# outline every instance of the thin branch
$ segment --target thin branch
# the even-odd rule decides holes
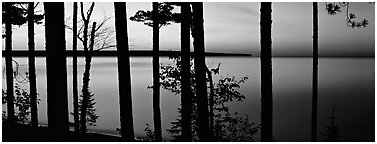
[[[82,16],[83,21],[86,21],[85,15],[84,15],[83,2],[80,2],[81,18]]]
[[[92,2],[92,4],[87,12],[87,19],[90,19],[91,15],[92,14],[95,3],[96,2]]]

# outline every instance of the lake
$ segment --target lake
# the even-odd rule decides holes
[[[335,122],[339,127],[342,141],[374,141],[375,107],[375,65],[374,58],[319,58],[318,119],[318,133],[326,133],[326,127],[330,122],[328,118],[331,114],[333,105],[336,105],[335,112],[336,118]],[[279,141],[310,141],[311,108],[312,58],[304,58],[278,57],[273,59],[273,114],[274,140]],[[90,89],[95,96],[97,114],[98,114],[97,126],[88,128],[92,131],[109,134],[118,135],[116,131],[120,124],[119,119],[118,94],[117,67],[117,58],[102,58],[94,57],[92,65],[91,74]],[[221,61],[220,74],[213,77],[215,83],[221,77],[234,76],[238,79],[245,75],[249,77],[248,81],[238,90],[247,97],[243,102],[235,102],[230,104],[230,110],[241,115],[247,114],[252,122],[260,123],[260,62],[258,57],[207,57],[206,61],[208,68],[215,68]],[[152,103],[152,89],[146,89],[152,82],[152,57],[131,57],[132,90],[134,117],[134,127],[136,135],[145,135],[144,129],[148,123],[153,130]],[[163,136],[167,139],[171,139],[166,130],[171,126],[170,122],[176,120],[178,115],[177,108],[180,102],[180,96],[165,90],[161,90],[161,108]],[[36,58],[38,96],[41,100],[38,106],[39,120],[41,124],[47,124],[45,58]],[[68,57],[68,79],[69,111],[73,112],[72,99],[72,59]],[[84,58],[79,58],[78,68],[79,90],[81,90],[84,67]],[[20,72],[24,73],[27,69],[27,58],[14,58],[20,65]],[[174,63],[166,57],[160,57],[161,66]],[[28,83],[20,84],[25,90],[29,88]],[[2,88],[7,88],[3,77]],[[259,142],[259,133],[253,137]],[[5,67],[5,62],[3,57],[3,70]],[[70,122],[74,117],[70,115]],[[320,140],[322,135],[318,134]]]

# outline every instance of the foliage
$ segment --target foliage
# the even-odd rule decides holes
[[[340,131],[338,125],[335,124],[335,118],[336,120],[335,113],[335,106],[334,104],[331,116],[329,117],[330,121],[330,124],[327,126],[326,127],[327,130],[325,134],[322,134],[323,137],[324,135],[324,140],[322,141],[329,142],[337,142],[340,137],[341,137],[340,135]]]
[[[94,99],[94,94],[92,94],[89,90],[89,100],[87,105],[86,114],[86,121],[88,125],[92,126],[96,126],[96,120],[97,120],[99,116],[96,113],[96,108],[95,110],[94,106],[96,103]],[[82,95],[81,93],[80,98],[78,105],[79,116],[81,116],[82,100]],[[70,114],[72,115],[75,113],[71,112]]]
[[[146,136],[141,137],[137,137],[136,139],[137,141],[146,142],[151,142],[155,141],[155,136],[154,131],[149,128],[149,124],[146,124],[146,126],[144,130],[146,132]],[[117,127],[117,131],[120,131],[119,127],[118,129]]]
[[[14,104],[18,109],[17,113],[15,113],[15,121],[19,123],[24,123],[29,120],[28,117],[30,113],[30,96],[28,92],[25,89],[21,88],[19,84],[17,83],[15,83],[15,89]],[[3,88],[2,91],[2,101],[3,105],[7,103],[7,95],[5,90]],[[2,119],[5,120],[6,118],[6,113],[4,110],[2,113]],[[40,99],[37,99],[37,103],[39,103]]]
[[[163,26],[165,26],[169,25],[173,23],[179,23],[180,21],[180,14],[178,13],[172,13],[172,11],[174,8],[171,3],[159,3],[158,14],[159,24],[159,28]],[[130,20],[137,22],[143,22],[145,26],[146,25],[150,27],[153,27],[153,19],[154,19],[153,15],[153,11],[148,10],[146,11],[142,10],[138,10],[135,14],[135,15],[130,17]]]
[[[15,3],[16,2],[12,3],[11,11],[12,23],[14,25],[18,25],[20,26],[26,23],[27,23],[28,18],[27,17],[28,3],[26,2],[19,2]],[[37,24],[42,24],[42,22],[41,22],[44,17],[44,14],[34,14],[34,22]],[[4,25],[5,21],[5,15],[4,17],[5,11],[5,6],[6,2],[3,2],[2,5],[2,9],[3,13],[2,22]]]
[[[337,2],[327,3],[326,1],[326,9],[328,13],[328,14],[333,15],[337,14],[341,12],[341,7],[346,7],[346,18],[347,26],[353,28],[367,27],[368,23],[369,24],[368,20],[364,19],[360,21],[355,21],[356,17],[356,15],[352,13],[349,13],[350,2],[341,2],[335,3]]]
[[[228,106],[229,102],[236,101],[241,102],[246,97],[236,90],[240,88],[240,85],[246,81],[249,77],[242,77],[239,81],[233,76],[228,76],[220,79],[214,88],[214,121],[215,119],[214,139],[218,141],[253,141],[252,135],[256,133],[260,128],[254,123],[250,123],[247,116],[245,117],[240,117],[235,113],[234,115],[230,114],[229,108]],[[162,71],[160,74],[161,87],[166,90],[173,92],[175,95],[180,94],[181,90],[180,76],[181,66],[181,61],[179,57],[169,57],[175,62],[175,66],[171,65],[161,66]],[[194,78],[195,72],[193,67],[193,63],[191,60],[190,65],[190,78],[192,91],[194,95],[193,98],[192,111],[193,109],[192,118],[192,124],[193,140],[196,141],[198,140],[197,110],[197,106],[195,92],[195,76]],[[172,126],[170,129],[167,129],[168,133],[172,134],[176,141],[180,141],[181,123],[181,116],[175,121],[171,122]],[[214,75],[219,74],[220,63],[216,68],[210,70]],[[179,113],[181,114],[181,109],[182,108],[178,108]]]
[[[28,3],[26,2],[14,2],[12,3],[11,12],[11,22],[13,25],[17,25],[20,26],[26,23],[27,23],[28,17],[27,19]],[[38,24],[42,24],[42,21],[44,17],[44,14],[34,14],[34,23]],[[5,4],[9,2],[2,2],[2,24],[4,24],[6,20],[5,19],[6,17],[4,16],[5,12]],[[5,30],[3,30],[2,37],[3,39],[5,36]],[[38,3],[37,4],[38,6]]]
[[[246,142],[254,141],[254,139],[250,136],[255,134],[258,132],[259,128],[255,123],[250,123],[247,115],[244,116],[246,117],[237,116],[237,113],[233,114],[236,115],[233,117],[228,113],[223,116],[223,118],[217,118],[215,124],[214,128],[216,133],[214,134],[216,139],[219,141],[234,142],[239,142],[241,141]]]

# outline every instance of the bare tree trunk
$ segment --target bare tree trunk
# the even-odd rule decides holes
[[[271,52],[272,42],[271,35],[272,17],[272,13],[271,2],[261,2],[260,17],[261,49],[260,53],[261,67],[261,126],[262,124],[261,133],[261,141],[266,142],[271,142],[273,135],[273,127],[272,129],[273,121],[273,108],[272,85],[272,67]]]
[[[317,2],[313,2],[313,68],[312,87],[312,111],[311,130],[311,138],[312,142],[318,141],[317,140],[317,111],[318,91],[318,4]]]
[[[13,79],[12,57],[11,53],[12,49],[12,24],[11,11],[12,3],[8,2],[6,2],[5,5],[5,17],[6,37],[6,43],[5,41],[6,46],[6,50],[5,50],[7,54],[5,57],[6,65],[6,73],[7,91],[7,111],[8,119],[10,122],[14,122],[14,100]]]
[[[131,82],[130,63],[129,58],[130,54],[129,53],[128,37],[127,28],[127,15],[126,11],[127,11],[125,2],[114,2],[115,17],[116,39],[117,46],[117,50],[118,68],[119,92],[120,117],[121,129],[121,136],[123,141],[134,141],[134,134],[133,117],[132,105]]]
[[[209,121],[208,106],[207,86],[206,81],[206,75],[205,68],[206,70],[205,61],[205,56],[204,29],[203,22],[204,24],[203,17],[203,3],[201,2],[194,2],[196,3],[192,3],[193,8],[193,12],[194,18],[193,16],[194,28],[194,44],[195,58],[194,63],[195,67],[196,89],[197,96],[198,100],[198,111],[199,133],[199,140],[204,142],[206,141],[210,141]]]
[[[214,89],[212,75],[211,71],[207,68],[206,69],[207,74],[209,81],[210,87],[210,91],[209,106],[209,113],[210,127],[211,135],[214,131],[214,114],[213,110],[214,106]]]
[[[30,96],[31,116],[31,125],[34,127],[38,127],[38,117],[37,98],[37,94],[36,79],[35,60],[35,54],[34,31],[34,21],[33,23],[34,15],[34,2],[29,2],[28,5],[28,35],[29,59],[29,72],[30,92]]]
[[[73,109],[74,121],[74,128],[76,133],[80,132],[79,131],[79,119],[78,100],[78,90],[77,67],[77,2],[74,2],[73,9],[73,46],[72,44],[73,56],[72,60],[73,66],[73,105],[74,111]]]
[[[93,22],[91,34],[91,41],[88,52],[87,50],[85,54],[85,70],[83,76],[83,82],[82,95],[82,99],[81,114],[80,129],[81,133],[85,133],[87,129],[86,124],[86,120],[87,110],[89,102],[90,93],[89,90],[90,72],[91,67],[92,55],[94,43],[94,37],[96,25],[96,22]]]
[[[181,81],[182,91],[181,95],[182,115],[182,140],[186,142],[191,142],[192,140],[192,131],[191,122],[192,116],[191,118],[192,110],[192,95],[190,77],[190,34],[191,12],[191,8],[189,3],[182,3],[181,7],[182,19],[183,19],[181,23]]]
[[[160,103],[160,89],[159,70],[160,72],[159,65],[159,26],[158,9],[159,5],[157,1],[152,3],[153,7],[153,13],[154,17],[153,22],[153,113],[154,125],[155,137],[155,141],[160,142],[162,141],[161,120]]]
[[[48,123],[49,128],[59,137],[67,135],[69,130],[68,111],[67,83],[66,55],[65,33],[64,16],[64,2],[44,2],[45,18],[45,30],[46,52],[46,60],[47,82],[47,101]]]

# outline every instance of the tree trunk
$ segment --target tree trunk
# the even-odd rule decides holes
[[[114,2],[115,18],[116,37],[117,49],[118,69],[119,91],[119,98],[120,112],[121,134],[122,140],[127,141],[134,141],[134,132],[132,108],[131,82],[130,63],[129,56],[130,56],[129,52],[128,37],[127,29],[126,2]]]
[[[272,68],[271,53],[272,41],[271,37],[272,13],[271,2],[261,2],[260,17],[261,49],[260,53],[261,67],[261,127],[262,125],[261,132],[261,141],[266,142],[272,142],[273,133],[272,128],[273,120],[273,110],[272,87]]]
[[[31,125],[34,127],[38,127],[38,117],[37,98],[37,94],[36,79],[35,60],[35,56],[34,51],[35,53],[34,33],[34,24],[33,20],[34,14],[34,2],[29,2],[28,5],[28,35],[29,59],[29,72],[30,92],[30,96],[31,116]]]
[[[318,91],[318,4],[317,2],[313,2],[313,68],[312,87],[312,111],[311,130],[311,138],[312,142],[318,141],[317,140],[317,111]]]
[[[73,109],[74,121],[74,128],[76,133],[80,132],[79,131],[79,119],[78,100],[78,88],[77,69],[77,2],[74,2],[73,9],[73,41],[72,45],[73,55],[72,61],[73,65],[73,105],[74,111]]]
[[[89,48],[90,49],[85,52],[85,68],[83,76],[83,82],[82,95],[82,99],[81,114],[80,129],[81,133],[85,133],[87,129],[86,124],[86,120],[87,110],[89,102],[90,93],[89,90],[90,72],[91,67],[92,55],[94,44],[94,37],[96,25],[96,22],[93,22],[91,34],[91,42]]]
[[[160,91],[159,70],[159,26],[158,9],[159,5],[158,2],[153,2],[153,18],[154,16],[153,23],[153,113],[154,125],[155,137],[155,141],[160,142],[162,141],[161,120],[160,103]]]
[[[5,50],[7,54],[5,57],[6,65],[6,72],[7,92],[7,111],[8,119],[10,122],[14,122],[14,97],[14,93],[13,86],[14,88],[13,81],[13,77],[12,58],[11,52],[12,50],[12,25],[11,20],[12,22],[11,14],[12,16],[11,11],[12,3],[8,2],[6,2],[5,5],[5,17],[6,37],[6,43],[5,41],[6,46],[6,50]]]
[[[198,99],[198,112],[199,132],[199,140],[204,142],[206,141],[210,141],[209,121],[208,106],[207,86],[206,82],[206,78],[205,53],[204,41],[203,10],[203,3],[201,2],[194,2],[196,3],[192,3],[193,8],[193,12],[194,18],[193,16],[194,28],[194,44],[195,58],[194,63],[195,67],[196,89],[196,95]]]
[[[213,110],[214,106],[214,89],[212,75],[211,71],[207,68],[206,69],[207,75],[209,80],[210,88],[209,106],[209,114],[210,128],[209,126],[211,133],[211,135],[214,131],[214,114]]]
[[[187,142],[191,142],[192,140],[192,131],[191,122],[192,116],[191,118],[192,110],[192,95],[190,77],[190,34],[191,12],[191,8],[189,3],[182,3],[181,6],[182,19],[183,19],[181,23],[181,73],[181,81],[182,91],[181,95],[182,115],[182,141]]]
[[[47,84],[47,101],[48,123],[49,128],[58,136],[63,136],[67,134],[69,130],[68,109],[67,84],[66,54],[65,34],[64,15],[64,2],[44,2],[45,18],[45,30],[46,52],[46,62]]]

